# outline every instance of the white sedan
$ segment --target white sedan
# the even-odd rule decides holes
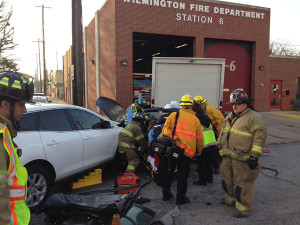
[[[73,176],[82,172],[96,167],[114,159],[115,154],[118,146],[119,136],[119,132],[123,129],[119,123],[105,119],[98,114],[85,108],[71,105],[47,104],[26,104],[28,112],[24,114],[20,121],[21,130],[13,141],[22,149],[21,163],[27,168],[29,177],[28,182],[28,195],[26,203],[30,208],[34,208],[44,202],[50,191],[52,185],[59,180]]]

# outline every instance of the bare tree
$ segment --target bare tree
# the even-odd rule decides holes
[[[270,55],[285,56],[300,56],[300,52],[298,51],[297,50],[294,45],[292,45],[289,41],[285,40],[277,40],[275,41],[271,41],[269,47]]]
[[[15,28],[11,27],[10,21],[12,14],[12,9],[8,10],[6,10],[6,1],[2,0],[0,4],[0,71],[9,70],[13,70],[15,71],[19,69],[15,59],[13,59],[11,54],[9,54],[10,51],[14,49],[17,45],[13,42],[14,29]]]

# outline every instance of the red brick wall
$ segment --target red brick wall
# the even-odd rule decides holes
[[[286,95],[285,91],[283,91],[282,96],[282,102],[281,109],[284,110],[293,110],[293,107],[292,100],[296,99],[296,86],[297,78],[300,78],[300,58],[290,57],[270,57],[269,59],[270,63],[269,66],[270,76],[270,80],[281,80],[282,82],[282,90],[289,90],[291,94],[287,95]],[[270,85],[264,87],[270,91]]]
[[[100,39],[100,76],[101,82],[100,95],[106,97],[113,99],[118,101],[117,96],[120,94],[117,94],[117,86],[118,82],[116,72],[116,53],[117,55],[116,49],[115,12],[115,1],[107,1],[105,5],[101,8],[99,17]]]
[[[269,89],[271,79],[283,80],[283,89],[290,90],[290,96],[283,96],[282,110],[288,110],[292,109],[291,100],[295,98],[296,85],[295,82],[297,75],[296,71],[300,71],[300,59],[278,58],[269,57],[270,8],[266,8],[223,2],[188,0],[176,1],[186,3],[186,10],[167,8],[125,2],[122,0],[108,0],[101,9],[99,15],[100,39],[100,58],[101,96],[109,97],[116,100],[125,107],[132,103],[133,91],[133,72],[132,33],[136,32],[158,34],[188,36],[194,37],[194,57],[204,57],[204,39],[209,38],[229,40],[233,40],[248,41],[253,43],[251,85],[251,97],[255,99],[254,106],[259,111],[268,111],[270,102]],[[95,54],[95,39],[94,20],[88,25],[87,32],[88,46],[87,48],[88,60],[89,108],[96,111],[95,105],[96,95],[96,65],[92,65],[89,60],[93,58],[96,64]],[[219,8],[226,8],[264,13],[264,19],[258,19],[226,15],[212,13],[215,6]],[[209,17],[213,17],[213,23],[204,23],[181,21],[176,20],[177,13]],[[209,13],[204,12],[190,11],[188,8],[190,3],[208,6],[211,8]],[[123,60],[128,62],[128,66],[120,66]],[[264,66],[264,70],[258,70],[259,66]],[[223,24],[218,23],[221,18],[223,20]],[[133,2],[142,2],[142,0],[136,0]]]
[[[94,111],[97,111],[96,104],[95,106],[96,98],[96,62],[95,41],[95,16],[86,28],[87,42],[87,67],[87,71],[88,99],[88,108]],[[93,61],[94,63],[91,62]]]
[[[132,32],[138,32],[160,34],[196,37],[194,44],[194,57],[204,57],[204,38],[250,41],[254,43],[256,51],[253,55],[252,88],[252,96],[258,99],[255,103],[255,107],[260,111],[267,111],[267,100],[265,97],[268,92],[264,89],[258,89],[257,84],[261,82],[268,83],[268,55],[270,19],[270,10],[266,8],[247,6],[243,6],[238,4],[206,1],[179,1],[186,3],[186,10],[170,8],[165,8],[139,4],[128,3],[123,0],[116,0],[116,19],[117,61],[117,99],[122,105],[127,106],[132,103],[133,82],[132,75],[133,70],[132,65],[133,61],[132,56]],[[265,13],[264,19],[258,19],[215,14],[213,12],[214,6],[221,8],[226,8],[259,12]],[[176,13],[205,16],[213,18],[213,24],[183,21],[176,21]],[[190,3],[205,5],[210,7],[210,13],[191,11],[187,9]],[[128,67],[122,67],[120,65],[121,60],[128,60]],[[258,71],[258,65],[264,65],[266,69],[263,71]],[[219,24],[220,18],[223,18],[224,24]]]
[[[72,99],[71,84],[71,67],[72,63],[71,56],[71,46],[69,49],[63,57],[63,71],[64,89],[64,101],[69,102],[67,103],[72,103]]]

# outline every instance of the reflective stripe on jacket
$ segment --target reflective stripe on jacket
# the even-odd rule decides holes
[[[121,152],[122,154],[124,148],[137,149],[139,145],[140,146],[143,148],[145,148],[145,138],[141,127],[133,121],[128,125],[120,132],[119,143],[119,152]]]
[[[232,113],[229,114],[223,124],[217,143],[220,149],[220,155],[222,156],[227,155],[238,160],[243,161],[247,161],[251,154],[258,156],[260,156],[265,143],[267,131],[263,118],[260,114],[254,111],[248,108],[238,116],[235,116],[232,120],[231,124],[229,123]]]
[[[203,133],[204,143],[204,148],[214,145],[216,145],[216,140],[212,125],[210,123],[210,125],[207,129],[205,126],[201,125]]]
[[[185,149],[185,155],[191,158],[195,155],[196,152],[200,153],[202,150],[204,145],[203,134],[201,126],[199,119],[195,116],[195,112],[191,110],[185,109],[180,109],[179,116],[175,132],[174,139],[177,140],[177,145]],[[172,137],[172,133],[174,126],[176,116],[177,112],[173,112],[167,119],[163,128],[161,138],[165,136]]]
[[[25,202],[26,198],[27,186],[27,182],[28,176],[26,168],[22,166],[16,151],[13,144],[10,134],[6,126],[0,123],[0,132],[3,138],[3,145],[8,153],[10,162],[9,167],[7,172],[8,182],[10,193],[10,199],[11,219],[11,223],[21,225],[25,224],[29,224],[30,216],[30,212]]]
[[[223,122],[225,118],[221,112],[219,111],[221,110],[215,109],[217,108],[210,106],[207,102],[204,107],[205,110],[208,116],[211,120],[214,126],[218,131],[219,132],[220,132],[222,124],[222,122]]]
[[[136,112],[144,113],[143,114],[145,119],[145,112],[143,108],[140,110],[137,109],[136,104],[137,103],[134,103],[128,107],[126,112],[125,125],[127,125],[131,123],[133,114]]]

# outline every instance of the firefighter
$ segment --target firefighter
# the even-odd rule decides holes
[[[146,106],[146,100],[144,98],[140,98],[136,100],[135,101],[135,102],[127,108],[126,114],[125,125],[129,125],[132,120],[132,116],[133,118],[134,113],[138,113],[142,115],[143,115],[144,119],[146,118],[145,113],[143,108]]]
[[[29,224],[30,218],[30,211],[25,202],[26,199],[27,183],[28,176],[26,168],[22,166],[19,158],[21,155],[21,150],[13,141],[17,134],[20,129],[18,121],[27,110],[24,103],[31,100],[33,93],[33,83],[28,81],[20,74],[16,72],[0,72],[0,138],[1,136],[0,152],[0,224],[14,224],[25,225]]]
[[[217,109],[216,108],[209,105],[206,99],[201,96],[197,96],[193,99],[197,102],[201,104],[204,109],[205,112],[211,121],[214,129],[216,139],[218,138],[219,132],[220,132],[222,123],[224,120],[225,119],[222,113]],[[218,150],[218,148],[214,148],[213,150],[212,148],[213,154],[212,162],[213,164],[213,171],[215,174],[219,174],[220,156]]]
[[[140,162],[137,153],[139,145],[143,151],[146,149],[146,144],[144,135],[141,126],[144,120],[144,115],[139,113],[135,113],[132,118],[132,119],[131,123],[124,128],[120,133],[119,144],[119,152],[124,154],[125,152],[128,163],[126,171],[126,173],[134,173],[136,169]]]
[[[176,204],[180,205],[182,204],[189,203],[190,199],[186,197],[187,187],[187,179],[189,174],[190,168],[191,160],[195,155],[199,155],[202,150],[204,143],[203,139],[203,135],[200,122],[192,109],[193,105],[193,98],[189,95],[184,95],[180,102],[182,109],[180,110],[174,137],[173,138],[178,146],[184,149],[184,154],[179,161],[174,161],[165,159],[162,165],[160,164],[159,176],[160,182],[163,188],[163,201],[167,201],[173,197],[173,195],[170,191],[170,188],[176,165],[178,170],[177,172],[178,176],[177,189]],[[172,132],[174,128],[176,114],[178,113],[174,112],[167,119],[163,128],[161,138],[168,137],[172,137]]]
[[[249,102],[251,101],[244,91],[234,90],[230,96],[230,102],[233,108],[232,112],[227,116],[223,124],[217,143],[220,149],[220,154],[223,158],[221,165],[222,186],[226,194],[223,203],[233,207],[235,204],[236,211],[233,216],[237,218],[248,217],[251,212],[253,204],[254,187],[254,183],[258,175],[260,167],[260,158],[265,142],[267,133],[265,124],[262,116],[253,109]]]
[[[199,176],[199,180],[193,182],[193,184],[198,185],[206,186],[208,182],[209,183],[213,183],[213,159],[216,147],[216,140],[211,121],[206,114],[202,106],[199,102],[195,101],[193,105],[193,109],[196,113],[196,116],[200,121],[203,133],[204,143],[204,147],[201,153],[201,155],[196,158],[197,160]],[[193,99],[196,100],[196,98]]]

